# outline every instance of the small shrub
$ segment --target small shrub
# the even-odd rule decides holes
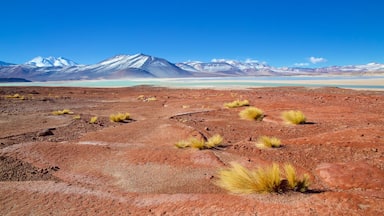
[[[275,137],[262,136],[260,137],[259,137],[257,141],[256,146],[260,148],[277,148],[281,146],[281,140]]]
[[[16,99],[25,100],[25,96],[21,95],[17,93],[13,95],[8,95],[4,96],[7,98],[11,98]]]
[[[97,123],[96,122],[98,118],[99,117],[95,116],[93,118],[92,116],[89,122],[91,124]]]
[[[248,100],[244,100],[240,101],[241,100],[236,100],[234,101],[229,103],[225,103],[224,106],[228,108],[233,108],[245,106],[249,106],[249,102]]]
[[[154,96],[147,97],[143,95],[139,95],[137,98],[137,99],[145,102],[151,101],[155,101],[158,99]]]
[[[208,148],[214,148],[221,145],[223,141],[223,137],[221,135],[217,134],[209,138],[205,144],[205,147]]]
[[[53,111],[52,114],[57,115],[72,114],[74,113],[68,109],[64,109],[62,110]]]
[[[190,145],[189,141],[183,140],[176,142],[175,145],[177,148],[185,148],[190,147]]]
[[[153,97],[148,97],[146,101],[156,101],[158,99],[156,97],[152,96]]]
[[[111,122],[122,122],[126,120],[129,120],[130,118],[130,114],[128,113],[119,113],[115,114],[111,114],[109,118]]]
[[[75,115],[73,118],[73,119],[78,120],[82,119],[81,118],[81,116],[79,115]]]
[[[223,138],[219,135],[218,134],[211,137],[206,141],[203,140],[205,139],[201,139],[193,137],[192,137],[187,140],[182,140],[177,142],[175,145],[178,148],[187,148],[189,147],[198,149],[202,150],[203,149],[210,149],[215,148],[221,145],[223,140]]]
[[[285,176],[288,184],[288,188],[295,191],[303,192],[307,191],[310,183],[309,182],[309,176],[308,174],[304,174],[301,180],[298,180],[297,177],[295,168],[290,164],[286,164],[284,167]]]
[[[280,193],[285,192],[291,190],[295,191],[304,192],[308,189],[309,183],[309,176],[305,174],[302,180],[297,180],[296,174],[295,170],[292,165],[285,165],[285,175],[286,179],[283,178],[283,175],[278,165],[274,163],[272,166],[264,167],[260,167],[254,170],[250,170],[237,163],[232,163],[230,168],[220,170],[218,174],[219,179],[216,183],[218,186],[229,191],[233,193],[241,194],[260,193],[268,193],[275,192]]]
[[[193,148],[199,149],[201,150],[205,148],[205,143],[204,139],[199,139],[194,137],[190,139],[189,142],[189,146]]]
[[[306,118],[304,114],[300,111],[294,110],[289,110],[291,111],[286,111],[282,112],[282,118],[286,123],[291,124],[296,124],[294,125],[300,124],[304,124],[306,122]]]
[[[262,121],[264,117],[263,111],[262,110],[255,107],[249,107],[245,109],[241,111],[240,111],[239,115],[241,119],[250,120],[255,120]]]

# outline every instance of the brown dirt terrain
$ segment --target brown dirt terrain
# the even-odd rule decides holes
[[[142,86],[127,88],[4,87],[0,89],[0,215],[384,215],[384,91],[359,91],[335,88],[312,88],[290,87],[231,90],[196,89],[172,89]],[[297,168],[299,174],[309,173],[311,182],[309,193],[301,193],[234,195],[216,186],[218,170],[228,166],[233,160],[249,168],[268,165],[290,163]],[[217,133],[224,137],[224,147],[212,150],[177,149],[174,145],[177,141],[193,136],[209,137]],[[266,116],[262,122],[241,120],[237,114],[244,108],[226,109],[223,104],[237,99],[248,99],[252,105],[265,111]],[[284,124],[280,117],[281,112],[292,109],[302,110],[307,117],[309,123],[295,126]],[[283,147],[275,149],[260,149],[255,146],[256,139],[261,135],[276,136],[282,140]],[[130,112],[132,120],[122,123],[109,122],[109,114]],[[51,111],[69,109],[74,113],[70,115],[53,115]],[[24,96],[24,100],[5,97],[17,93]],[[88,123],[92,116],[99,117],[95,124]],[[154,96],[157,100],[145,100]],[[78,114],[81,119],[73,119]]]

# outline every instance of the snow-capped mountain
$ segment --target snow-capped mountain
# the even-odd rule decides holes
[[[56,58],[51,56],[46,58],[39,56],[23,64],[39,67],[61,67],[74,66],[78,64],[73,61],[62,57],[60,57]]]
[[[191,72],[198,72],[211,74],[232,75],[244,75],[242,76],[251,75],[271,75],[271,67],[265,64],[254,61],[249,60],[242,62],[242,61],[222,59],[213,59],[212,61],[207,63],[196,61],[191,61],[182,63],[178,63],[177,66]]]
[[[372,63],[361,65],[335,66],[319,68],[284,67],[278,68],[270,66],[266,64],[251,60],[241,61],[222,59],[214,59],[209,62],[192,61],[174,64],[164,59],[142,54],[136,54],[134,55],[118,55],[95,64],[89,65],[79,65],[70,60],[61,57],[59,58],[50,57],[46,58],[38,57],[24,64],[16,65],[0,62],[0,78],[6,79],[13,78],[20,78],[35,81],[74,80],[110,79],[131,78],[161,78],[184,77],[220,77],[224,76],[228,77],[235,76],[274,76],[311,75],[366,75],[364,74],[384,75],[384,64]]]
[[[102,73],[103,71],[107,71],[122,72],[126,70],[135,70],[142,71],[153,77],[181,77],[190,75],[190,73],[180,68],[164,59],[151,56],[143,54],[137,54],[133,55],[118,55],[103,61],[97,64],[87,66],[83,69],[98,73]]]

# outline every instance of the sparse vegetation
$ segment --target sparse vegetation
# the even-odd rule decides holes
[[[128,113],[118,113],[116,114],[111,114],[109,117],[110,121],[113,122],[124,122],[125,120],[129,120],[130,118],[130,114]]]
[[[64,109],[62,110],[53,111],[52,114],[57,115],[72,114],[74,113],[68,109]]]
[[[227,103],[224,104],[225,107],[229,108],[233,108],[245,106],[249,106],[250,105],[248,100],[244,100],[240,101],[241,100],[235,100],[235,101]]]
[[[260,137],[259,137],[257,141],[256,146],[260,148],[277,148],[281,146],[281,140],[275,137],[262,136]]]
[[[139,95],[137,98],[137,99],[145,102],[151,101],[155,101],[158,99],[154,96],[151,96],[147,97],[143,95]]]
[[[288,187],[292,190],[296,191],[303,192],[307,191],[309,186],[309,176],[308,174],[304,174],[301,180],[297,180],[297,177],[295,168],[290,164],[286,164],[284,167],[285,176],[288,184]]]
[[[17,93],[13,95],[8,95],[4,96],[7,98],[11,98],[16,99],[25,100],[25,96],[21,95]]]
[[[97,122],[98,118],[99,117],[95,116],[93,118],[92,116],[89,122],[91,124],[93,124]]]
[[[241,111],[240,111],[239,115],[241,119],[250,120],[255,120],[262,121],[264,117],[264,114],[262,110],[255,107],[249,107],[245,109]]]
[[[289,191],[289,190],[301,192],[305,192],[308,188],[309,184],[309,176],[305,174],[301,180],[297,180],[296,172],[292,165],[285,165],[285,179],[278,165],[274,163],[272,166],[264,167],[260,167],[254,170],[250,170],[243,166],[237,163],[232,163],[230,168],[220,170],[218,174],[219,179],[216,183],[218,186],[229,191],[233,193],[241,194],[260,193],[270,193],[272,192],[281,193]]]
[[[210,149],[215,148],[221,145],[223,140],[223,137],[218,134],[215,135],[211,137],[206,141],[204,139],[200,138],[192,137],[187,140],[182,140],[177,142],[175,145],[178,148],[187,148],[189,147],[198,149],[202,150],[203,149]]]
[[[81,116],[79,115],[75,115],[73,118],[73,119],[78,120],[82,119],[81,118]]]
[[[300,124],[304,124],[306,121],[306,117],[303,113],[303,112],[296,110],[288,110],[290,111],[285,111],[281,114],[283,121],[289,124],[296,124],[294,125]]]

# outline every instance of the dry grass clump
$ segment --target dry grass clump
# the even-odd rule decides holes
[[[109,117],[110,121],[113,122],[124,122],[125,120],[129,120],[130,118],[130,114],[128,113],[118,113],[116,114],[111,114]]]
[[[151,101],[155,101],[158,99],[154,96],[147,97],[143,95],[139,95],[137,98],[137,99],[145,102]]]
[[[73,112],[68,109],[64,109],[62,110],[53,111],[52,114],[54,115],[60,115],[69,114],[73,114]]]
[[[16,99],[25,100],[25,96],[21,95],[17,93],[13,95],[7,95],[4,97],[8,98],[12,98]]]
[[[287,165],[284,165],[285,178],[286,178],[288,184],[288,188],[289,188],[295,191],[303,192],[307,191],[310,183],[309,182],[309,176],[308,174],[304,174],[302,178],[303,179],[298,180],[295,168],[290,164],[285,164]]]
[[[241,111],[240,111],[239,115],[241,119],[250,120],[255,120],[262,121],[264,117],[264,114],[262,110],[255,107],[249,107],[245,109]]]
[[[260,193],[273,193],[271,192],[281,193],[289,191],[289,190],[301,192],[305,192],[308,188],[309,184],[309,176],[305,174],[301,180],[297,180],[296,172],[292,165],[285,165],[285,173],[281,172],[279,165],[275,164],[275,162],[272,166],[264,167],[260,167],[254,170],[247,169],[247,168],[237,163],[232,163],[230,168],[220,170],[218,174],[219,179],[216,183],[218,186],[229,191],[233,193],[241,194]]]
[[[295,110],[288,110],[290,111],[285,111],[281,113],[282,118],[286,123],[291,124],[296,124],[294,125],[300,124],[304,124],[306,122],[306,118],[302,111]]]
[[[217,134],[211,137],[206,141],[204,139],[200,138],[192,137],[187,140],[182,140],[177,142],[175,145],[178,148],[187,148],[189,147],[198,149],[202,150],[203,149],[210,149],[218,147],[222,144],[223,138],[223,137]]]
[[[260,148],[277,148],[281,147],[281,140],[275,137],[262,136],[260,137],[259,137],[257,141],[256,146]]]
[[[248,100],[243,100],[241,101],[237,99],[238,100],[232,101],[234,102],[225,103],[224,106],[228,108],[233,108],[245,106],[249,106],[250,105]]]
[[[81,118],[81,116],[79,115],[75,115],[73,118],[73,119],[78,120],[82,119]]]
[[[95,116],[93,118],[92,116],[89,122],[91,124],[95,124],[97,122],[98,118],[99,117]]]

